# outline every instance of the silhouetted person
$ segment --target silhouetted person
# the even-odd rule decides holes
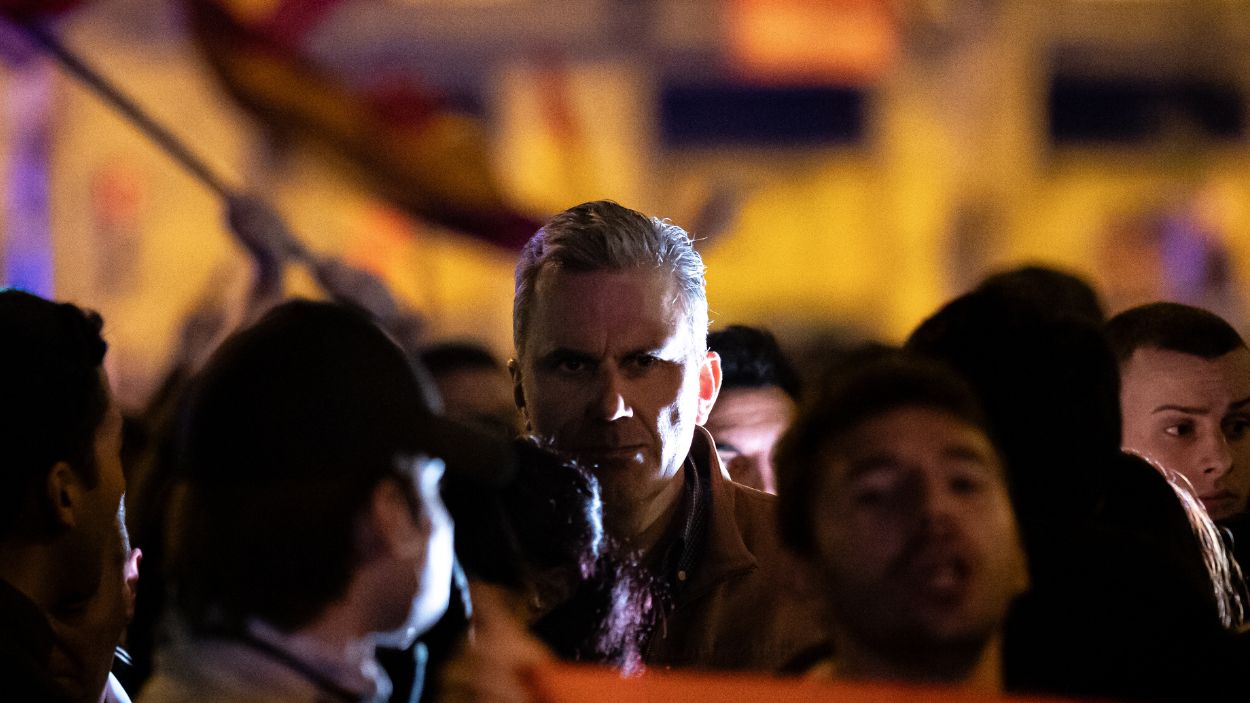
[[[192,389],[179,444],[179,484],[175,491],[167,567],[173,596],[169,642],[158,650],[155,672],[140,696],[142,701],[255,701],[370,700],[388,693],[390,684],[373,657],[376,643],[405,648],[445,610],[451,578],[451,525],[437,492],[443,469],[439,448],[450,427],[429,413],[426,396],[403,352],[362,313],[330,303],[291,302],[275,308],[256,325],[233,336],[213,355]]]
[[[1105,306],[1091,285],[1076,275],[1050,267],[1038,265],[1028,265],[996,273],[987,277],[978,285],[977,290],[1018,299],[1048,310],[1077,316],[1101,325],[1106,320]]]
[[[133,604],[136,565],[124,531],[122,500],[125,486],[120,459],[121,417],[113,401],[102,365],[107,346],[100,335],[101,319],[72,305],[50,302],[18,290],[0,290],[0,472],[0,686],[15,700],[96,702],[105,690],[114,653]]]

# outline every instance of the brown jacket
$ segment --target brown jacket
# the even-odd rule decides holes
[[[711,502],[707,539],[703,551],[677,595],[673,609],[661,621],[648,646],[645,662],[648,666],[735,670],[775,671],[803,651],[826,641],[825,621],[813,593],[801,594],[793,558],[781,545],[776,524],[776,497],[730,481],[721,466],[710,433],[698,426],[690,454],[701,476],[710,481]]]

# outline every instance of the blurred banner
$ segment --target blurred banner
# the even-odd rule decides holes
[[[193,32],[203,52],[229,92],[279,138],[306,138],[329,146],[358,168],[360,177],[379,194],[417,217],[504,247],[520,247],[540,225],[515,209],[505,196],[492,172],[484,126],[478,117],[456,109],[409,70],[377,71],[352,76],[332,71],[315,58],[312,43],[332,53],[352,52],[352,45],[332,46],[339,39],[327,23],[336,10],[347,8],[357,18],[363,13],[385,13],[393,4],[379,1],[317,0],[186,0]],[[345,31],[341,42],[360,41]]]
[[[533,673],[533,685],[542,703],[578,703],[592,700],[601,703],[654,703],[658,701],[681,701],[685,703],[722,703],[767,701],[771,703],[987,703],[994,700],[1018,703],[1060,703],[1060,699],[1005,696],[998,697],[957,692],[942,688],[873,684],[836,683],[804,679],[738,674],[721,675],[659,672],[650,671],[638,677],[626,678],[614,670],[564,664],[551,664],[540,667]]]

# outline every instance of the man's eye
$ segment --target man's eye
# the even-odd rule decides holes
[[[557,359],[553,365],[556,371],[567,374],[575,374],[583,372],[589,368],[589,364],[584,359],[572,358]]]
[[[970,475],[957,476],[951,477],[949,485],[951,490],[955,493],[961,495],[970,495],[979,492],[985,485],[985,480],[979,477]]]
[[[863,507],[875,507],[883,505],[886,501],[889,494],[886,490],[880,489],[866,489],[857,491],[852,494],[852,500],[854,504]]]
[[[1171,436],[1181,438],[1192,436],[1194,429],[1193,424],[1189,422],[1183,422],[1171,425],[1164,428],[1164,432]]]
[[[876,476],[859,482],[851,487],[849,494],[851,500],[854,505],[871,508],[885,506],[899,499],[900,493],[907,488],[893,477]]]
[[[634,364],[636,367],[644,369],[649,368],[655,364],[658,360],[655,356],[648,354],[642,354],[635,357]]]
[[[1225,419],[1223,430],[1228,439],[1237,440],[1242,438],[1250,426],[1250,419],[1239,417]]]

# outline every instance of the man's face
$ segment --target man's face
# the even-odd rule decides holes
[[[454,529],[451,517],[442,501],[439,487],[444,473],[443,461],[418,455],[404,461],[412,482],[411,487],[418,501],[420,514],[396,540],[402,545],[395,549],[396,574],[386,580],[385,588],[377,590],[378,600],[399,606],[396,610],[400,622],[386,625],[390,631],[374,636],[376,644],[406,650],[418,636],[430,628],[443,614],[448,606],[454,561],[453,546]]]
[[[109,548],[100,555],[103,571],[99,586],[95,593],[84,602],[72,604],[49,614],[49,621],[54,633],[54,645],[49,664],[51,675],[77,700],[92,703],[99,699],[114,659],[114,649],[120,641],[122,633],[133,615],[135,590],[137,586],[139,551],[131,548],[124,524],[124,512],[118,507],[116,528],[110,532]]]
[[[776,385],[756,388],[737,388],[725,390],[720,394],[705,426],[715,439],[718,454],[734,481],[772,494],[776,494],[776,480],[771,457],[773,447],[788,424],[795,410],[795,402]]]
[[[1186,477],[1214,520],[1223,520],[1245,512],[1250,491],[1250,392],[1250,351],[1241,348],[1211,360],[1193,355],[1155,348],[1138,348],[1122,368],[1123,447]]]
[[[883,655],[936,645],[982,645],[999,629],[1010,603],[1027,585],[1026,566],[999,461],[984,432],[943,412],[921,407],[905,407],[871,418],[844,435],[822,460],[824,475],[814,500],[816,554],[825,577],[836,628],[860,646]]]
[[[705,421],[719,387],[719,358],[699,347],[675,282],[667,272],[646,270],[576,273],[547,268],[538,275],[526,336],[513,369],[517,398],[531,431],[590,464],[602,484],[606,506],[625,500],[634,505],[650,503],[665,482],[677,474],[690,448],[695,426]]]
[[[83,569],[91,574],[83,583],[93,585],[79,597],[56,606],[47,614],[56,639],[49,665],[52,674],[76,700],[94,701],[99,698],[113,660],[113,651],[133,613],[134,591],[137,582],[138,552],[131,549],[124,521],[123,497],[125,485],[120,459],[122,417],[110,397],[108,408],[95,436],[94,455],[95,487],[83,493],[83,500],[73,530],[74,551],[92,562]]]
[[[120,455],[122,443],[123,420],[120,411],[110,393],[107,377],[101,372],[101,381],[108,396],[108,405],[104,416],[95,436],[94,459],[97,485],[89,494],[90,499],[88,528],[111,539],[116,526],[116,514],[125,490],[125,482]]]

